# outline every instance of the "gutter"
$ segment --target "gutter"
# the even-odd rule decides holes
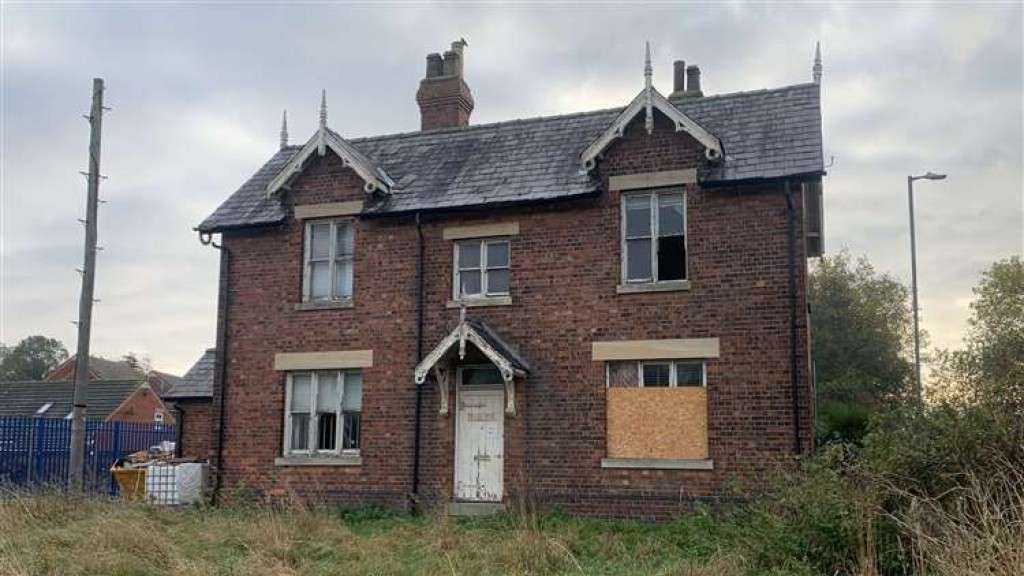
[[[788,280],[789,320],[790,344],[790,367],[792,399],[794,446],[794,453],[799,456],[802,452],[801,427],[799,405],[799,383],[797,349],[797,302],[796,279],[796,225],[795,202],[789,178],[783,180],[783,191],[786,197],[787,215]]]
[[[214,400],[217,406],[218,414],[218,422],[216,440],[216,451],[215,478],[212,501],[215,506],[218,502],[223,479],[223,468],[222,464],[223,454],[225,415],[226,377],[226,368],[228,311],[230,306],[230,252],[223,244],[223,236],[221,245],[211,241],[211,233],[200,233],[200,242],[205,245],[210,245],[221,252],[220,263],[218,309],[218,322],[216,338],[216,355],[214,375]]]
[[[421,223],[420,211],[416,211],[415,218],[417,235],[416,292],[416,308],[417,312],[416,325],[416,350],[417,364],[423,359],[424,296],[424,241]],[[422,397],[422,386],[414,383],[415,389],[415,420],[412,483],[411,504],[414,509],[418,506],[420,475],[421,429]]]

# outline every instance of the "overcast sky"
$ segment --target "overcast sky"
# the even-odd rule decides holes
[[[111,111],[104,120],[101,198],[99,267],[92,343],[95,354],[116,358],[129,351],[150,357],[155,368],[181,373],[214,341],[218,260],[214,249],[200,245],[192,229],[277,149],[281,110],[288,109],[292,141],[305,141],[315,128],[321,87],[328,91],[329,124],[346,137],[417,130],[418,112],[414,97],[427,52],[442,51],[459,36],[467,38],[466,75],[477,105],[470,122],[480,123],[625,105],[642,86],[643,42],[652,42],[655,86],[668,94],[674,58],[701,65],[706,95],[809,82],[815,40],[821,40],[824,60],[823,103],[825,156],[834,160],[825,183],[826,249],[867,256],[879,270],[910,279],[905,175],[930,170],[948,172],[949,180],[917,184],[919,271],[924,325],[938,346],[957,346],[965,328],[972,287],[990,261],[1022,252],[1022,4],[751,4],[491,6],[303,4],[18,4],[2,3],[2,172],[0,186],[0,341],[11,344],[32,333],[57,337],[74,350],[83,232],[76,220],[84,214],[88,124],[80,115],[88,110],[92,77],[104,77]]]

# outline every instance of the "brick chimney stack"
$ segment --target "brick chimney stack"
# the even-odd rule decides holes
[[[421,129],[425,131],[444,128],[464,127],[469,125],[469,117],[475,105],[470,90],[463,77],[463,50],[467,44],[464,38],[452,43],[451,48],[442,55],[435,53],[427,55],[426,77],[421,81],[416,97],[421,113]]]
[[[684,61],[680,60],[676,60],[673,64],[673,90],[669,98],[674,98],[683,96],[685,92],[686,72],[686,65]]]

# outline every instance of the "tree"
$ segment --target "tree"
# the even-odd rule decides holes
[[[864,434],[870,415],[889,401],[900,398],[909,391],[913,373],[911,358],[913,342],[912,312],[907,287],[889,275],[878,273],[864,257],[854,262],[846,250],[835,255],[822,257],[810,275],[808,295],[811,311],[813,359],[815,366],[818,400],[818,436],[823,442],[836,439],[857,440]]]
[[[26,337],[13,347],[5,347],[0,355],[0,380],[4,381],[25,380],[40,380],[49,371],[68,358],[68,352],[60,341],[40,335]]]
[[[994,262],[990,268],[983,272],[980,282],[973,290],[976,298],[971,305],[972,312],[964,348],[960,350],[940,352],[937,372],[939,386],[934,391],[945,396],[961,396],[970,401],[996,404],[1013,414],[1024,417],[1024,263],[1016,256]]]

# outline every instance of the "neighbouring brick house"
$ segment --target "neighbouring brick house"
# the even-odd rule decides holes
[[[214,392],[214,461],[218,488],[247,487],[267,497],[300,496],[404,506],[411,500],[446,504],[465,512],[520,500],[560,506],[584,514],[659,517],[679,511],[694,499],[718,496],[731,479],[754,481],[813,445],[806,258],[820,252],[822,155],[819,62],[813,83],[719,96],[702,96],[699,68],[675,62],[674,90],[667,98],[652,87],[649,57],[644,88],[627,107],[482,125],[468,125],[474,102],[463,74],[463,42],[442,55],[431,54],[416,97],[423,125],[417,132],[348,140],[327,126],[324,102],[318,131],[303,146],[288,146],[284,127],[280,150],[196,229],[206,244],[219,232],[221,255],[218,351]]]
[[[177,380],[173,388],[163,394],[162,397],[172,411],[178,426],[177,453],[182,457],[208,459],[210,454],[212,429],[211,408],[216,353],[216,349],[207,349],[191,368]]]
[[[87,419],[140,423],[159,423],[174,424],[173,415],[157,393],[142,379],[124,380],[94,380],[89,383],[87,399]],[[0,381],[0,416],[15,416],[55,418],[69,418],[73,406],[74,385],[73,381]]]
[[[159,395],[175,386],[178,380],[177,376],[155,370],[144,370],[132,355],[128,355],[121,360],[111,360],[95,356],[89,356],[89,377],[91,381],[100,380],[133,380],[144,379]],[[51,382],[58,382],[73,381],[75,377],[76,356],[72,355],[45,375],[44,379]]]

